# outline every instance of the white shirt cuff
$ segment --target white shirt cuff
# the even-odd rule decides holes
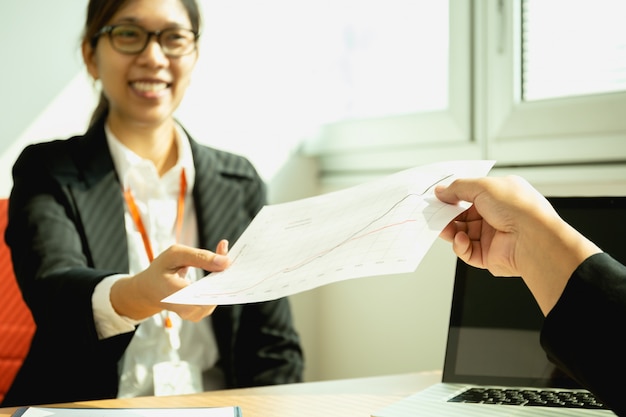
[[[121,334],[131,332],[135,330],[135,326],[139,324],[141,321],[134,320],[124,316],[120,316],[114,309],[110,300],[110,293],[112,285],[119,279],[128,277],[128,275],[122,274],[118,274],[104,278],[95,288],[92,297],[92,304],[94,320],[98,336],[100,340],[115,336]]]

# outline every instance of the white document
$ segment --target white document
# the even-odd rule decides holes
[[[306,199],[263,207],[229,252],[231,266],[223,272],[213,273],[164,299],[164,302],[199,305],[224,305],[267,301],[301,292],[338,281],[371,276],[413,272],[445,226],[455,217],[469,207],[469,204],[451,205],[440,202],[434,195],[434,186],[441,184],[447,184],[458,178],[487,176],[495,161],[473,161],[453,161],[420,166],[350,188]]]
[[[180,408],[116,408],[112,409],[98,408],[62,408],[28,407],[20,408],[11,416],[20,417],[175,417],[241,417],[241,409],[237,406],[232,407]]]

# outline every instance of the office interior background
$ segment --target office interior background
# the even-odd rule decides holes
[[[198,142],[248,156],[268,183],[270,203],[283,202],[341,189],[418,165],[456,159],[496,159],[492,175],[520,174],[546,195],[626,195],[626,24],[626,3],[622,0],[271,0],[200,0],[205,25],[200,40],[200,56],[192,84],[177,116]],[[324,286],[292,297],[296,324],[302,336],[307,362],[306,379],[310,381],[442,369],[455,259],[449,244],[438,240],[414,273],[352,280]],[[20,151],[29,143],[67,137],[85,131],[99,88],[87,76],[80,54],[80,38],[87,0],[23,0],[0,3],[0,115],[0,198],[8,197],[11,187],[10,169]]]

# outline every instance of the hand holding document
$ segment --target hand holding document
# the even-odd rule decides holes
[[[493,166],[494,161],[452,161],[417,167],[347,189],[287,203],[264,206],[229,252],[232,264],[226,271],[211,274],[164,299],[163,302],[199,305],[225,305],[267,301],[301,292],[334,282],[363,277],[411,272],[415,270],[444,227],[459,214],[468,208],[469,204],[451,205],[440,202],[434,195],[434,186],[441,184],[448,184],[458,178],[485,176]]]

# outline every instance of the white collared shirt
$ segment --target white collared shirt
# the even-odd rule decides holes
[[[198,247],[198,235],[195,209],[192,193],[195,176],[195,169],[190,146],[184,131],[177,125],[178,162],[160,178],[153,163],[140,157],[122,144],[106,126],[105,131],[115,168],[124,189],[130,188],[149,237],[155,257],[175,243]],[[118,315],[110,303],[110,288],[116,280],[127,275],[115,275],[106,278],[97,286],[92,297],[95,322],[98,334],[101,339],[132,331],[139,325],[119,364],[119,398],[154,394],[152,366],[156,363],[170,359],[172,352],[170,339],[163,325],[163,315],[157,314],[140,322]],[[204,371],[213,367],[218,359],[217,345],[208,318],[198,323],[183,320],[174,313],[169,313],[175,331],[181,343],[177,356]],[[127,208],[125,212],[125,225],[127,234],[130,276],[148,268],[149,261],[141,236]],[[185,210],[180,240],[176,243],[176,231],[177,203],[180,190],[180,176],[183,168],[187,179],[187,192],[185,198]],[[203,272],[196,268],[189,268],[187,279],[192,281],[201,278]]]

